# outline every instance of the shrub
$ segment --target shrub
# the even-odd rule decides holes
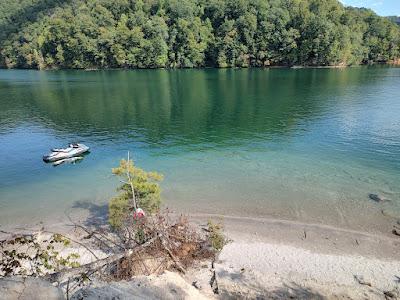
[[[215,223],[210,219],[207,224],[208,228],[209,235],[208,236],[210,243],[213,249],[217,250],[215,251],[220,251],[226,245],[228,241],[223,234],[223,225],[220,223]]]

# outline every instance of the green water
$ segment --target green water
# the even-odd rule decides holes
[[[156,170],[164,174],[163,195],[167,206],[185,212],[280,218],[345,227],[377,229],[383,221],[382,209],[392,217],[400,216],[400,69],[383,67],[342,69],[319,69],[175,70],[101,71],[90,72],[78,71],[0,71],[0,224],[27,223],[50,219],[61,220],[66,212],[87,208],[93,215],[102,212],[117,183],[111,174],[111,168],[130,151],[138,165],[148,170]],[[82,141],[93,149],[80,164],[55,167],[44,163],[40,159],[50,148],[62,146],[71,141]],[[368,193],[379,193],[393,200],[379,205],[368,199]]]

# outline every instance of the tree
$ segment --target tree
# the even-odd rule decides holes
[[[188,68],[209,66],[216,67],[251,67],[275,65],[347,65],[379,62],[386,63],[400,58],[400,27],[390,19],[378,16],[372,10],[346,7],[337,0],[149,0],[119,0],[115,1],[95,0],[88,1],[82,0],[67,1],[59,0],[19,0],[4,2],[0,9],[0,68],[30,68],[34,69],[81,68]]]
[[[121,183],[121,184],[118,188],[119,193],[116,197],[112,198],[109,204],[109,221],[112,227],[119,228],[129,216],[129,214],[135,211],[139,208],[143,209],[147,213],[154,213],[160,209],[161,201],[161,190],[158,183],[163,179],[162,175],[155,172],[147,172],[142,169],[135,166],[128,153],[128,160],[122,159],[118,167],[112,169],[112,173],[118,177]]]

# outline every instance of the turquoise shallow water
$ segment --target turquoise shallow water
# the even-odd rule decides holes
[[[354,228],[380,229],[387,216],[400,217],[400,68],[360,67],[344,69],[319,69],[177,70],[97,71],[93,72],[75,71],[0,71],[0,224],[15,224],[50,219],[61,219],[65,211],[81,208],[100,209],[113,194],[117,183],[110,170],[130,150],[139,166],[149,170],[156,170],[164,174],[163,196],[167,205],[186,212],[273,217]],[[50,148],[62,146],[71,141],[82,141],[93,149],[80,164],[56,167],[43,163],[41,158]],[[368,199],[368,193],[380,193],[393,200],[379,205]]]

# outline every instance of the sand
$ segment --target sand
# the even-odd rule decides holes
[[[158,291],[163,287],[179,286],[179,291],[190,290],[190,293],[180,293],[178,299],[235,299],[239,298],[248,299],[283,299],[292,298],[315,299],[400,299],[400,237],[393,235],[389,226],[386,232],[362,232],[318,224],[305,224],[284,220],[208,215],[190,215],[196,225],[204,226],[207,219],[222,220],[225,226],[225,232],[230,241],[224,248],[213,265],[206,262],[190,270],[182,277],[169,274],[159,277],[152,277],[147,280],[138,278],[119,284],[100,283],[84,291],[93,297],[105,293],[111,297],[128,293],[134,284],[146,282],[143,296],[148,299],[155,299],[160,295]],[[72,229],[66,224],[54,224],[53,231],[60,231],[73,234]],[[94,258],[82,248],[76,248],[81,255],[82,263],[90,261]],[[214,294],[209,282],[215,273],[219,294]],[[175,296],[173,288],[167,298]]]
[[[390,234],[360,232],[315,224],[304,224],[280,220],[229,217],[225,216],[223,220],[227,234],[231,240],[223,249],[214,265],[219,289],[219,297],[226,298],[244,298],[248,299],[265,298],[285,299],[289,298],[320,299],[324,298],[333,299],[385,299],[391,296],[400,298],[400,238]],[[200,225],[206,216],[196,215],[197,221]],[[204,277],[204,271],[200,271],[200,278]]]
[[[290,246],[271,244],[258,242],[252,243],[245,243],[236,241],[226,246],[215,265],[219,289],[222,295],[232,295],[253,298],[264,296],[282,296],[286,295],[316,297],[347,297],[360,299],[367,298],[384,298],[384,292],[395,291],[399,284],[397,277],[400,273],[400,261],[386,261],[358,256],[334,255],[317,253],[307,250]]]
[[[157,276],[152,275],[148,276],[138,276],[132,281],[106,282],[96,282],[89,288],[78,291],[72,295],[71,300],[75,300],[84,299],[88,300],[109,299],[141,299],[145,300],[152,299],[175,300],[180,299],[188,299],[205,300],[209,298],[204,295],[197,289],[184,280],[179,274],[167,271],[165,271],[164,274]]]

